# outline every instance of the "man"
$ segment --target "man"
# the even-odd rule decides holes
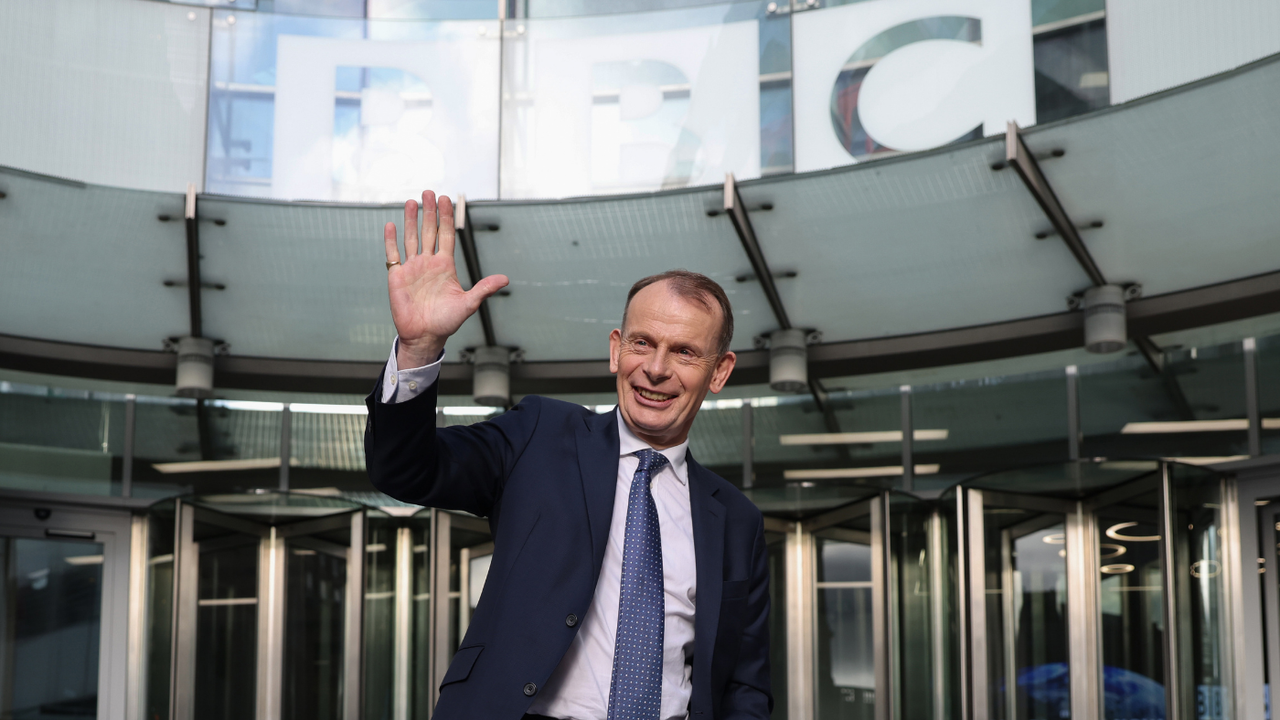
[[[768,661],[768,575],[761,514],[736,488],[696,463],[687,450],[689,429],[707,393],[721,391],[733,368],[731,308],[722,288],[702,275],[676,271],[639,281],[629,295],[621,327],[610,334],[610,369],[617,377],[617,410],[598,415],[576,405],[531,395],[491,422],[437,429],[435,423],[436,383],[446,341],[485,300],[508,283],[506,276],[489,276],[464,292],[456,279],[453,207],[446,196],[439,199],[439,227],[434,193],[423,193],[424,222],[419,243],[417,203],[405,204],[405,258],[402,262],[394,222],[384,228],[390,303],[398,337],[385,370],[370,397],[366,441],[367,467],[374,485],[399,500],[488,516],[496,545],[484,591],[443,683],[435,717],[504,720],[547,717],[565,720],[767,718],[772,706]]]

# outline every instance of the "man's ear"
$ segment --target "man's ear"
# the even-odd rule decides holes
[[[712,381],[710,387],[711,392],[717,394],[722,390],[736,364],[736,354],[730,351],[720,357],[713,372]]]
[[[610,334],[610,373],[617,374],[619,367],[619,357],[622,337],[620,329],[613,329]]]

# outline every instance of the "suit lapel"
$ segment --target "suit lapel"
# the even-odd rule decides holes
[[[592,541],[593,573],[598,578],[607,544],[615,498],[620,449],[616,410],[586,419],[585,423],[578,427],[576,435],[579,466]]]
[[[697,682],[709,682],[712,656],[716,640],[723,581],[724,522],[725,506],[714,496],[714,487],[708,472],[693,460],[690,454],[688,461],[690,498],[695,550],[697,587],[695,621],[695,647],[693,675],[695,679],[695,696]]]

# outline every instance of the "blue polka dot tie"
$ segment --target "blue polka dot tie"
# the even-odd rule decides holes
[[[665,610],[663,566],[659,518],[650,489],[650,481],[667,463],[666,457],[651,449],[637,451],[639,463],[630,487],[624,544],[619,611],[607,720],[657,720],[660,714],[662,681]]]

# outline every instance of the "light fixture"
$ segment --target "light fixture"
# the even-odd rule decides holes
[[[1121,430],[1121,434],[1168,434],[1202,432],[1243,431],[1248,430],[1249,420],[1242,418],[1230,419],[1153,422],[1128,422]],[[1262,429],[1267,430],[1280,429],[1280,418],[1262,418],[1260,424]]]
[[[176,386],[176,394],[183,397],[205,398],[211,397],[213,388],[214,356],[214,343],[211,339],[187,336],[178,339],[176,346],[177,353]]]
[[[228,460],[157,463],[152,464],[153,469],[163,474],[171,474],[201,472],[250,470],[280,468],[280,457],[269,458],[237,459]]]
[[[784,470],[784,480],[808,480],[882,477],[890,477],[903,475],[903,466],[882,466],[881,467],[837,468],[792,470]],[[914,466],[914,475],[935,474],[939,472],[940,464],[921,464]]]
[[[1201,560],[1192,564],[1189,569],[1191,576],[1198,578],[1214,578],[1221,574],[1221,563],[1214,560]]]
[[[1131,564],[1125,564],[1111,564],[1102,566],[1099,570],[1103,573],[1112,575],[1125,574],[1135,570],[1135,566]]]
[[[482,346],[472,351],[471,356],[474,365],[473,386],[473,399],[478,405],[506,407],[509,403],[510,368],[511,350],[501,346]]]
[[[1053,533],[1043,536],[1042,541],[1047,544],[1060,545],[1065,544],[1065,533]]]
[[[798,393],[808,389],[807,368],[807,340],[808,332],[802,329],[791,328],[774,331],[769,337],[770,363],[770,387],[777,392]]]
[[[1112,552],[1105,554],[1100,554],[1099,558],[1104,560],[1119,557],[1127,553],[1127,548],[1121,545],[1108,543],[1101,543],[1098,549],[1111,549]]]
[[[780,435],[779,440],[781,445],[820,445],[843,444],[863,444],[889,442],[901,442],[903,438],[903,431],[879,431],[873,432],[798,434]],[[912,432],[914,441],[936,441],[948,439],[949,433],[947,429],[919,429]]]
[[[64,558],[66,563],[74,566],[97,565],[103,564],[104,560],[104,555],[99,554],[95,555],[69,556]]]
[[[1084,292],[1082,306],[1084,317],[1085,349],[1092,353],[1110,353],[1122,350],[1127,346],[1127,337],[1125,307],[1125,289],[1117,285],[1094,286]]]
[[[1120,531],[1128,528],[1137,526],[1138,522],[1123,522],[1113,525],[1105,530],[1105,535],[1114,540],[1125,542],[1155,542],[1162,538],[1158,535],[1122,535]]]

